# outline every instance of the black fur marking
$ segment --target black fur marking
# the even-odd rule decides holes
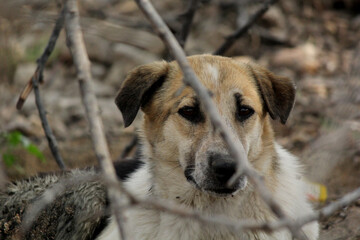
[[[254,68],[248,64],[248,68],[252,75],[258,88],[259,92],[264,104],[264,106],[267,111],[274,120],[276,120],[279,118],[281,123],[285,124],[293,107],[295,99],[295,86],[293,82],[287,78],[274,75],[274,74],[267,70],[257,67]]]
[[[109,225],[110,221],[110,215],[109,215],[102,217],[99,222],[95,229],[94,228],[94,232],[93,235],[88,239],[91,240],[95,240],[108,225]]]
[[[140,160],[136,159],[130,159],[132,160],[127,160],[116,162],[114,162],[114,166],[116,171],[116,173],[119,179],[123,181],[127,179],[130,175],[138,169],[145,163]]]
[[[195,96],[193,99],[193,104],[192,104],[188,106],[184,106],[178,110],[178,112],[182,117],[186,119],[192,123],[196,124],[205,122],[205,117],[203,113],[200,108],[200,104],[197,98]]]
[[[194,168],[195,166],[195,152],[194,147],[192,147],[190,152],[186,153],[185,158],[186,164],[188,165],[187,168],[191,167]]]
[[[141,107],[143,107],[150,101],[152,97],[156,92],[163,84],[166,78],[166,76],[161,76],[150,88],[146,90],[141,100]]]
[[[196,183],[192,175],[192,174],[194,171],[194,165],[188,165],[185,170],[184,173],[184,174],[186,178],[189,182],[192,182],[196,184]]]
[[[168,65],[165,63],[158,63],[160,62],[141,66],[129,73],[120,90],[115,100],[116,105],[120,110],[123,116],[125,128],[133,122],[138,112],[139,108],[145,106],[148,101],[150,100],[154,93],[158,90],[165,80],[168,72]]]
[[[236,106],[236,112],[235,116],[238,121],[243,122],[253,115],[254,111],[251,107],[242,104],[242,95],[239,93],[235,93],[234,95]]]

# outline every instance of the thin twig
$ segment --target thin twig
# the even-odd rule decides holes
[[[132,194],[130,192],[118,185],[117,189],[128,196],[130,200],[130,205],[126,207],[138,206],[137,205],[147,208],[151,208],[171,214],[184,218],[192,219],[204,224],[211,225],[222,225],[234,231],[259,231],[272,232],[287,228],[299,229],[305,225],[314,221],[323,219],[330,216],[340,209],[350,204],[360,198],[360,188],[358,188],[330,204],[314,212],[296,219],[281,219],[270,222],[259,222],[251,219],[239,220],[234,220],[222,215],[217,215],[207,216],[197,210],[188,208],[169,201],[165,201],[158,199],[144,198],[146,199],[139,198]]]
[[[287,219],[281,207],[274,200],[271,194],[258,174],[248,166],[248,160],[242,145],[240,144],[235,144],[233,141],[232,133],[218,113],[218,111],[207,90],[200,82],[186,59],[186,55],[174,36],[168,28],[160,16],[148,0],[135,0],[139,7],[152,24],[154,29],[159,35],[165,44],[171,51],[178,63],[182,71],[184,76],[183,80],[185,84],[191,86],[199,97],[200,100],[203,105],[206,112],[210,118],[211,123],[223,139],[227,146],[230,154],[237,162],[237,173],[233,175],[239,176],[242,174],[246,174],[251,179],[258,191],[260,195],[276,216],[282,219]],[[302,239],[306,239],[305,235],[294,229],[290,229],[295,237]]]
[[[349,205],[360,198],[360,187],[345,195],[339,199],[322,208],[321,209],[302,217],[295,220],[290,221],[282,220],[276,221],[272,223],[265,223],[269,231],[274,231],[285,227],[292,228],[300,228],[306,224],[315,221],[324,219],[332,215],[337,211],[344,207]],[[262,227],[259,225],[257,226],[253,225],[252,228],[256,229]]]
[[[26,85],[20,95],[16,106],[18,110],[20,110],[25,102],[31,91],[33,87],[33,83],[32,79],[36,76],[38,76],[39,82],[42,83],[43,81],[43,72],[45,65],[55,46],[56,42],[63,27],[64,23],[64,10],[63,8],[57,19],[53,30],[48,43],[43,53],[39,59],[37,61],[38,66],[35,72]]]
[[[134,148],[135,147],[137,146],[138,142],[138,137],[136,134],[132,139],[130,143],[127,145],[126,146],[122,152],[119,158],[120,161],[126,158]]]
[[[179,16],[180,19],[182,23],[182,26],[181,30],[177,33],[176,34],[176,38],[178,41],[181,47],[184,48],[188,34],[189,34],[191,25],[192,24],[195,13],[198,8],[199,4],[199,0],[189,0],[188,6],[186,12],[185,12]]]
[[[188,0],[188,6],[185,12],[184,12],[177,17],[180,26],[174,30],[175,34],[175,36],[181,47],[184,49],[185,47],[186,40],[190,30],[193,20],[195,13],[199,6],[199,0]],[[174,61],[172,53],[171,55],[168,48],[166,51],[165,58],[168,61],[172,61],[173,59]],[[170,27],[167,22],[164,22]]]
[[[60,168],[64,170],[66,167],[58,149],[58,145],[55,137],[49,124],[46,116],[46,112],[41,97],[38,85],[39,82],[43,82],[43,71],[46,63],[53,50],[57,40],[60,32],[63,27],[64,21],[64,9],[62,9],[57,20],[52,33],[50,37],[49,41],[42,55],[37,61],[37,68],[34,74],[30,80],[21,94],[17,103],[17,109],[21,109],[27,97],[30,93],[33,87],[34,88],[35,98],[36,103],[39,114],[41,121],[48,143],[50,149],[55,160]]]
[[[110,156],[108,147],[103,129],[103,124],[100,115],[98,104],[92,86],[92,78],[90,68],[90,63],[85,46],[82,32],[80,27],[78,6],[76,0],[67,0],[65,4],[66,13],[65,14],[65,28],[68,46],[72,55],[77,72],[77,76],[80,86],[82,101],[86,111],[86,115],[89,123],[91,139],[95,150],[96,155],[103,172],[105,179],[110,182],[116,182],[117,180],[116,175]],[[118,226],[120,232],[123,240],[126,240],[123,224],[123,218],[120,210],[121,208],[120,204],[122,200],[120,193],[109,188],[108,193],[114,211]]]
[[[146,208],[151,208],[155,210],[164,212],[188,219],[194,220],[200,223],[212,226],[223,226],[232,231],[257,231],[272,232],[291,227],[295,228],[299,228],[311,222],[325,218],[330,216],[340,209],[350,204],[360,198],[360,188],[356,189],[330,204],[315,212],[293,220],[277,220],[270,222],[259,222],[251,219],[239,220],[234,220],[222,215],[215,215],[209,216],[205,215],[199,211],[168,201],[158,199],[146,198],[139,198],[128,191],[118,182],[108,182],[108,186],[123,194],[127,195],[130,201],[124,205],[120,205],[122,209],[140,206]],[[98,180],[96,176],[92,175],[86,175],[78,177],[75,182],[74,179],[63,179],[49,189],[45,191],[41,198],[34,202],[24,216],[23,220],[23,224],[19,234],[20,239],[29,228],[43,209],[55,199],[65,192],[63,191],[81,183]],[[104,179],[104,183],[106,183],[107,179]]]
[[[305,225],[305,224],[316,220],[320,220],[330,216],[338,210],[339,210],[344,207],[359,199],[360,199],[360,187],[345,195],[338,200],[315,212],[307,216],[297,220],[293,225],[296,226],[301,226]]]
[[[62,158],[59,151],[57,142],[55,137],[49,124],[46,116],[46,112],[41,97],[38,84],[39,82],[39,78],[40,74],[35,74],[32,79],[32,83],[34,90],[35,95],[35,99],[37,107],[41,121],[43,127],[48,143],[50,149],[54,158],[58,165],[62,170],[66,170],[66,167]]]
[[[267,0],[257,12],[248,19],[248,21],[233,33],[231,35],[227,36],[225,42],[212,54],[217,55],[224,55],[224,54],[235,42],[235,41],[248,31],[253,24],[259,19],[261,18],[264,13],[268,10],[270,6],[278,1],[279,0]]]

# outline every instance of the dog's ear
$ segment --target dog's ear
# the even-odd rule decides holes
[[[157,62],[140,66],[131,71],[127,76],[120,89],[115,100],[117,106],[120,110],[123,116],[124,122],[125,127],[127,127],[132,123],[135,118],[140,107],[145,105],[149,101],[151,97],[154,93],[163,83],[169,70],[169,66],[167,62],[163,61],[164,62]]]
[[[264,68],[257,65],[251,64],[250,68],[260,92],[262,98],[264,102],[264,106],[274,120],[280,118],[281,123],[285,124],[293,107],[295,99],[295,86],[292,80],[288,78],[279,76],[276,75]]]

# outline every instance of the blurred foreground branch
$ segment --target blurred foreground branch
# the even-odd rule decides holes
[[[297,220],[292,223],[294,226],[301,226],[305,225],[305,224],[315,220],[320,220],[322,219],[330,216],[342,208],[349,205],[353,202],[359,199],[360,199],[360,187],[345,195],[338,200],[317,211],[313,213],[303,217]]]
[[[339,199],[318,210],[313,213],[306,215],[294,220],[288,219],[281,219],[270,222],[265,222],[261,223],[248,219],[235,221],[225,216],[217,215],[207,216],[193,209],[189,209],[179,205],[157,199],[141,199],[133,195],[124,189],[121,191],[124,193],[131,199],[129,207],[139,205],[145,207],[150,207],[157,210],[162,211],[179,216],[179,217],[192,219],[205,224],[219,224],[235,231],[259,231],[272,232],[286,228],[291,229],[299,229],[303,226],[311,222],[329,217],[342,208],[349,205],[360,198],[360,188],[358,188],[353,191],[345,195]]]
[[[95,152],[105,178],[109,182],[117,182],[117,178],[110,156],[108,147],[103,129],[103,124],[100,115],[99,107],[92,86],[92,78],[90,70],[90,63],[85,46],[82,32],[80,27],[78,6],[76,0],[67,0],[65,4],[65,28],[67,40],[67,44],[73,58],[77,73],[77,77],[79,82],[82,101],[86,111],[86,115],[89,123],[91,138]],[[119,231],[121,234],[123,240],[126,240],[123,225],[120,202],[122,201],[118,191],[113,191],[110,187],[108,190],[108,194],[111,201],[112,208],[118,224]]]

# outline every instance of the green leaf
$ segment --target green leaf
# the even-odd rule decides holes
[[[15,156],[12,154],[8,153],[4,153],[2,156],[4,162],[7,167],[9,167],[13,165],[15,161]]]
[[[9,133],[5,136],[7,136],[7,140],[8,144],[13,145],[11,146],[16,146],[20,144],[23,140],[24,137],[21,132],[17,131],[16,131]]]
[[[38,147],[31,143],[26,146],[25,147],[27,151],[31,154],[35,156],[43,162],[46,162],[45,158],[43,154],[38,148]]]

